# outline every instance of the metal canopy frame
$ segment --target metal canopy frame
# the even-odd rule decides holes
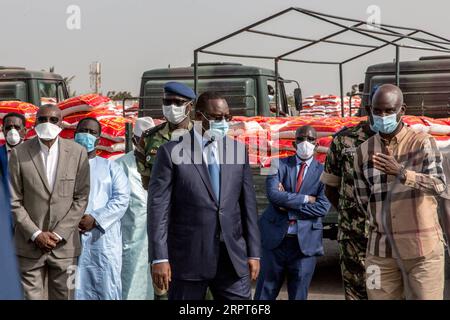
[[[279,71],[279,61],[315,64],[320,64],[337,65],[339,70],[339,75],[342,117],[344,114],[343,66],[348,63],[388,46],[395,46],[395,74],[396,84],[399,85],[400,77],[400,48],[450,53],[450,40],[443,37],[421,29],[398,26],[385,24],[373,25],[365,21],[322,13],[296,7],[290,7],[221,38],[200,47],[194,50],[194,90],[198,94],[198,82],[199,78],[198,71],[198,64],[199,53],[231,57],[262,59],[274,61],[275,78],[276,84],[275,89],[276,115],[279,116],[279,92],[278,83],[280,82]],[[250,33],[270,37],[280,38],[289,40],[309,42],[297,48],[281,54],[277,56],[266,56],[214,51],[208,49],[227,40],[243,33]],[[339,30],[326,36],[316,39],[304,38],[261,31],[254,28],[292,12],[311,17],[321,22],[339,27]],[[288,56],[320,43],[326,43],[344,46],[348,46],[368,48],[368,50],[357,55],[348,58],[343,61],[326,61],[304,60],[290,58]],[[330,39],[347,32],[352,32],[363,36],[368,39],[375,40],[382,43],[376,45],[332,40]],[[408,39],[428,46],[405,45],[397,43],[404,39]],[[375,27],[379,30],[360,28],[365,25]],[[394,38],[391,40],[387,40],[379,36],[388,36]],[[350,26],[344,25],[349,22],[354,23]],[[421,34],[428,37],[418,37],[417,34]],[[391,29],[397,29],[397,31]]]

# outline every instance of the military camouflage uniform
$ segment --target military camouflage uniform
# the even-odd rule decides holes
[[[163,144],[171,140],[172,132],[170,131],[169,124],[166,122],[147,130],[143,133],[139,143],[135,150],[135,154],[137,165],[138,172],[141,176],[144,189],[147,190],[149,184],[151,173],[152,168],[156,158],[156,154],[159,147]],[[193,127],[193,123],[191,122],[188,127],[190,131]]]
[[[322,182],[329,186],[338,188],[340,196],[338,207],[338,239],[340,258],[341,271],[343,280],[346,299],[352,300],[363,299],[367,299],[365,283],[365,268],[364,263],[367,243],[368,227],[368,220],[363,212],[359,210],[354,198],[353,161],[356,149],[361,144],[369,138],[373,134],[366,121],[352,128],[345,128],[335,135],[326,159]]]

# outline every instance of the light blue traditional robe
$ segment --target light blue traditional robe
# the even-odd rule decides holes
[[[122,298],[121,274],[122,260],[122,252],[121,219],[128,208],[130,191],[128,180],[122,168],[114,162],[100,157],[96,157],[89,160],[90,166],[90,192],[88,206],[85,213],[94,216],[97,226],[89,232],[82,235],[82,253],[79,258],[76,279],[75,300],[116,300]]]
[[[153,299],[153,288],[148,257],[147,217],[147,193],[142,186],[141,177],[137,170],[136,161],[133,150],[115,161],[123,168],[129,180],[131,192],[129,206],[121,221],[122,231],[123,252],[122,257],[122,298],[125,300],[149,300]]]

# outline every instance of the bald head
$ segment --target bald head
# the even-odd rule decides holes
[[[61,112],[61,110],[55,105],[51,104],[47,104],[40,107],[37,113],[37,115],[49,113],[51,113],[60,117],[60,118],[62,117]]]
[[[400,117],[404,115],[406,108],[403,98],[403,94],[399,87],[391,84],[384,84],[378,88],[374,94],[372,101],[372,114],[378,116],[385,117],[391,115],[396,114]]]
[[[295,143],[296,144],[298,144],[304,141],[307,141],[311,143],[315,143],[317,138],[317,133],[315,129],[311,126],[307,125],[300,127],[296,130],[294,147],[296,147]]]
[[[403,105],[404,101],[403,100],[403,94],[400,88],[394,85],[390,84],[384,84],[377,89],[373,96],[372,101],[372,105],[379,104]]]
[[[46,104],[46,105],[41,106],[37,113],[36,118],[36,125],[47,122],[49,122],[61,126],[62,116],[60,109],[55,105],[50,104]]]
[[[315,139],[317,138],[317,133],[315,129],[311,126],[307,125],[300,127],[296,130],[296,135],[295,133],[296,138],[299,137],[311,137]]]

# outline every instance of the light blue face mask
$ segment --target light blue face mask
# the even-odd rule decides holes
[[[373,119],[374,123],[372,127],[373,127],[374,132],[380,132],[384,134],[389,134],[395,131],[399,124],[399,122],[397,119],[398,114],[396,113],[391,115],[383,117],[381,116],[373,115]]]
[[[210,128],[211,136],[213,136],[217,139],[219,138],[223,138],[227,133],[229,129],[229,123],[224,119],[220,120],[222,121],[215,121],[217,120],[210,121]]]
[[[369,114],[368,118],[368,121],[370,128],[371,131],[377,133],[379,132],[377,130],[372,123],[373,118],[372,121],[370,117],[371,117]]]
[[[76,133],[74,141],[86,148],[87,152],[91,152],[95,150],[96,140],[97,142],[97,137],[88,133]]]

